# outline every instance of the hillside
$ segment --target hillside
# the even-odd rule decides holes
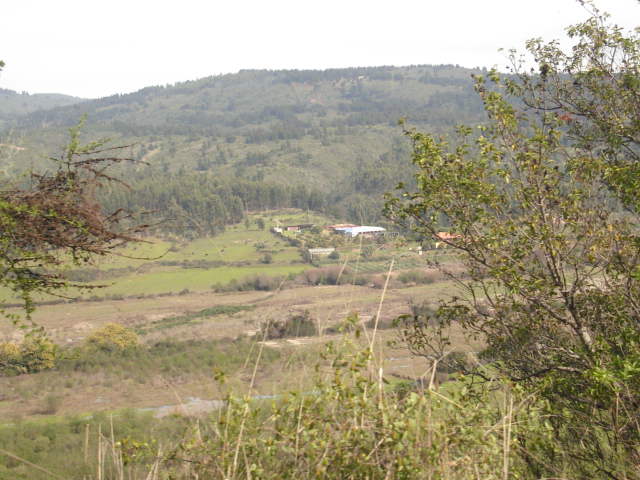
[[[397,182],[412,180],[408,160],[409,147],[397,122],[404,117],[410,126],[446,133],[456,124],[482,122],[482,105],[472,89],[472,70],[448,65],[437,66],[381,67],[337,69],[321,71],[270,71],[248,70],[165,86],[148,87],[132,94],[120,95],[16,115],[0,135],[0,143],[17,145],[23,148],[4,159],[1,166],[11,177],[24,169],[44,165],[41,160],[58,151],[65,141],[66,129],[86,114],[85,139],[108,137],[121,144],[133,144],[131,156],[146,163],[125,168],[128,181],[159,185],[193,174],[232,182],[235,178],[262,183],[304,187],[324,194],[322,203],[333,207],[332,213],[362,222],[371,221],[378,215],[381,194],[394,187]],[[140,202],[130,197],[127,204],[134,207]],[[279,204],[270,206],[304,206],[299,203],[295,205]]]
[[[6,89],[0,88],[0,129],[5,128],[16,121],[17,117],[37,111],[72,105],[84,101],[80,98],[61,94],[29,94],[25,92],[21,93]]]

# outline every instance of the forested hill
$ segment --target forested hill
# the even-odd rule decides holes
[[[41,110],[51,109],[56,107],[72,105],[83,101],[81,98],[59,94],[29,94],[25,92],[20,93],[10,90],[0,88],[0,129],[4,127],[18,116]]]
[[[298,137],[307,129],[318,127],[368,125],[396,122],[399,117],[407,117],[417,123],[453,124],[480,112],[480,105],[471,90],[470,70],[452,66],[414,66],[410,67],[380,67],[301,71],[293,70],[278,71],[248,70],[165,86],[148,87],[131,94],[117,95],[73,105],[40,110],[18,120],[18,126],[38,129],[43,126],[75,124],[82,114],[88,114],[91,122],[127,135],[166,135],[199,133],[207,136],[244,135],[255,141],[271,137]],[[35,110],[26,106],[24,114]],[[20,113],[13,107],[8,113]],[[0,103],[0,111],[5,112],[5,106]]]
[[[132,156],[149,164],[127,172],[127,179],[134,183],[152,177],[158,181],[164,176],[196,174],[228,179],[239,178],[250,181],[290,186],[303,185],[311,191],[325,192],[327,204],[360,222],[375,216],[380,204],[379,197],[399,181],[410,179],[408,145],[398,124],[399,118],[405,118],[410,126],[446,134],[456,124],[481,122],[484,118],[481,103],[472,89],[471,70],[449,65],[435,66],[382,67],[335,69],[320,71],[278,71],[248,70],[165,86],[148,87],[136,92],[16,115],[11,111],[12,122],[0,134],[0,143],[17,145],[26,149],[15,152],[0,167],[10,175],[57,151],[65,141],[66,129],[86,114],[85,139],[109,137],[119,143],[134,144]]]

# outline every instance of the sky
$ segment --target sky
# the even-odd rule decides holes
[[[358,66],[429,64],[457,64],[467,67],[506,67],[506,54],[498,49],[522,49],[526,40],[533,37],[548,39],[563,38],[565,26],[586,18],[586,12],[577,0],[226,0],[3,0],[0,9],[0,59],[7,63],[0,75],[0,87],[32,93],[61,93],[88,98],[94,98],[135,91],[146,86],[167,84],[246,69],[319,69]],[[640,25],[640,3],[636,0],[599,0],[598,7],[610,13],[614,22],[626,28]]]

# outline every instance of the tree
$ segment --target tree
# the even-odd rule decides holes
[[[461,292],[431,315],[404,317],[401,322],[411,349],[419,349],[437,362],[449,354],[445,327],[459,321],[470,335],[480,336],[486,346],[480,357],[481,368],[466,368],[468,373],[488,379],[492,371],[547,401],[555,440],[538,447],[522,437],[519,442],[536,476],[557,476],[567,463],[580,478],[640,478],[640,430],[635,426],[640,410],[640,241],[638,232],[640,197],[640,38],[637,33],[625,36],[620,29],[607,23],[607,17],[594,9],[592,18],[567,30],[577,46],[564,54],[555,42],[529,41],[528,48],[539,69],[525,73],[516,60],[512,76],[501,77],[495,71],[474,80],[489,120],[478,131],[460,126],[456,139],[448,142],[433,135],[407,130],[413,145],[412,162],[417,168],[417,188],[388,199],[386,215],[426,239],[437,240],[444,221],[455,235],[445,240],[466,267],[465,275],[454,277]]]
[[[96,288],[69,283],[59,270],[66,265],[87,263],[95,256],[105,255],[124,243],[138,240],[137,235],[146,227],[140,224],[130,228],[122,226],[132,216],[120,208],[112,212],[105,212],[96,198],[97,192],[108,184],[118,180],[108,174],[108,168],[114,164],[132,160],[118,155],[125,147],[108,147],[104,140],[81,145],[79,137],[83,121],[75,127],[70,129],[70,141],[59,158],[52,158],[56,168],[50,173],[31,173],[31,184],[26,188],[6,186],[0,193],[0,286],[7,287],[21,299],[27,319],[34,309],[33,295],[37,293],[60,295],[62,290],[72,285],[81,288]],[[17,321],[17,316],[6,315]]]

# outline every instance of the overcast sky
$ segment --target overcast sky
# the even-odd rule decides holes
[[[0,87],[33,93],[54,92],[86,97],[98,97],[134,91],[146,86],[165,84],[251,68],[262,69],[320,69],[336,67],[451,63],[469,67],[506,65],[505,54],[497,52],[499,48],[522,48],[525,39],[538,36],[548,39],[562,37],[566,26],[586,16],[585,10],[573,0],[224,0],[3,0],[0,9],[0,58],[7,64],[0,76]],[[640,7],[637,0],[600,0],[599,7],[611,13],[615,22],[627,28],[640,24]]]

